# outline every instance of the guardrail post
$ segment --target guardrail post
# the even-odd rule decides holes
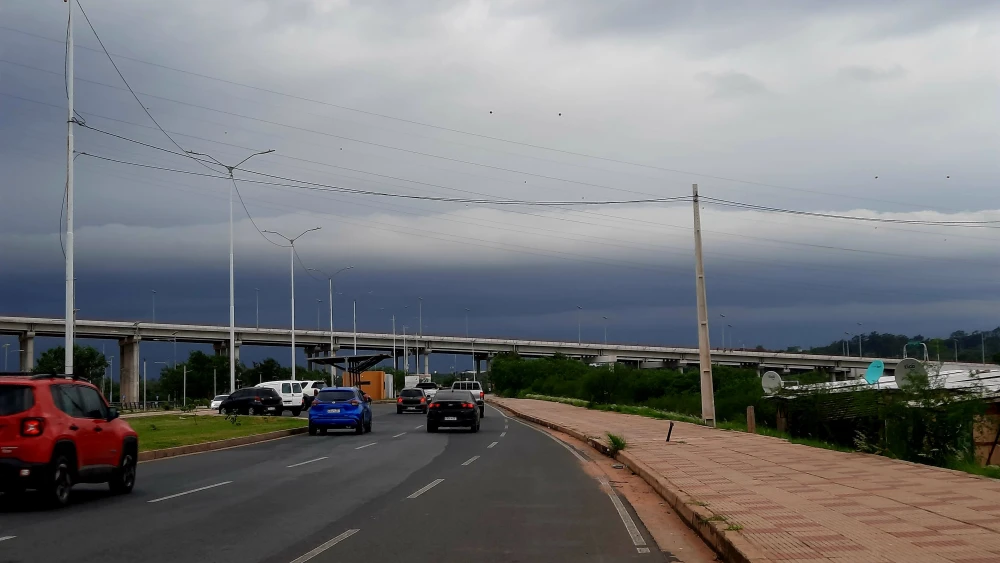
[[[746,415],[747,419],[747,433],[756,433],[756,429],[755,412],[754,406],[747,406],[747,411]]]

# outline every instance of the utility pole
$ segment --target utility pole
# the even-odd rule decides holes
[[[723,320],[721,321],[720,321],[722,333],[721,340],[721,349],[725,350],[725,321]],[[719,315],[721,319],[725,319],[725,314],[721,314]]]
[[[217,371],[214,367],[213,370],[213,398],[218,395],[217,394]]]
[[[230,181],[229,194],[229,307],[230,329],[229,356],[230,374],[230,392],[235,393],[235,322],[234,257],[234,228],[233,211],[234,207],[233,194],[236,187],[233,171],[247,161],[255,156],[275,152],[271,149],[264,151],[259,151],[252,154],[233,166],[225,165],[210,155],[191,151],[185,151],[193,155],[204,156],[211,159],[228,171]],[[258,328],[259,326],[259,313],[258,315]],[[294,373],[294,360],[293,362],[293,375]]]
[[[186,362],[183,366],[183,372],[182,393],[182,405],[186,407]]]
[[[392,319],[392,323],[393,345],[393,359],[394,369],[398,370],[398,358],[396,352],[396,338],[395,321],[395,317],[393,314]]]
[[[353,339],[354,355],[357,355],[357,335],[356,312],[356,298],[353,301]]]
[[[982,353],[982,358],[981,363],[985,365],[985,333],[981,333]]]
[[[703,421],[710,426],[715,426],[715,412],[714,395],[710,349],[707,298],[703,265],[700,208],[697,184],[692,184],[693,200],[693,216],[697,298],[700,376],[700,386]]]
[[[408,374],[408,355],[406,341],[406,325],[402,325],[402,348],[404,359],[404,376]]]
[[[295,335],[295,322],[294,263],[295,257],[294,242],[307,233],[321,229],[321,227],[315,227],[306,230],[294,237],[290,238],[274,231],[264,230],[263,233],[267,233],[274,234],[288,241],[290,252],[291,299],[291,380],[296,380],[296,358]],[[232,351],[230,354],[232,365]]]
[[[147,386],[147,378],[146,361],[144,358],[143,363],[143,411],[147,410],[146,396]]]
[[[582,306],[577,305],[578,315],[578,345],[582,345]],[[478,370],[478,365],[477,368]]]
[[[74,66],[73,11],[73,1],[67,1],[68,11],[66,61],[68,110],[67,129],[67,177],[65,193],[66,206],[65,279],[65,338],[64,347],[65,353],[64,370],[66,375],[72,375],[74,367],[75,301],[74,266],[74,123],[75,119],[74,100]]]
[[[255,328],[259,330],[259,288],[255,288]]]

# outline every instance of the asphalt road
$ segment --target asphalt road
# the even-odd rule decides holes
[[[608,488],[583,471],[574,453],[545,434],[504,416],[489,406],[479,434],[456,431],[426,434],[423,415],[396,415],[394,405],[375,405],[374,432],[363,435],[298,436],[261,444],[140,464],[136,488],[130,496],[110,496],[105,485],[76,486],[71,507],[55,511],[34,509],[30,496],[18,504],[0,501],[0,562],[200,562],[331,563],[335,561],[468,561],[485,562],[622,561],[665,561],[630,508],[617,503]]]

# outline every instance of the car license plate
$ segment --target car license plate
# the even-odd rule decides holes
[[[327,409],[327,413],[339,413],[341,409],[337,408],[329,408],[331,409]]]
[[[457,417],[445,417],[444,420],[447,421],[457,421]]]
[[[276,409],[276,407],[269,407],[268,410],[271,411],[275,411]]]
[[[410,406],[412,407],[407,407],[407,410],[416,410],[416,407],[414,407]]]

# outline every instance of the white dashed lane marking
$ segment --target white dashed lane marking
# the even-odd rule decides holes
[[[441,483],[445,479],[437,479],[406,497],[409,499],[414,499],[420,496],[432,488]]]
[[[154,503],[175,498],[186,495],[218,487],[232,483],[232,481],[227,481],[219,483],[211,485],[163,497],[147,501],[149,503]]]
[[[462,463],[462,466],[467,466],[469,465],[481,457],[477,455]]]
[[[419,425],[415,427],[415,429],[419,429],[423,427],[423,425]]]
[[[502,432],[500,435],[501,438],[505,436],[506,434],[506,432]]]
[[[0,537],[0,542],[13,539],[17,537],[15,536],[4,536]]]
[[[499,443],[495,441],[488,446],[487,445],[488,449],[490,449],[497,445]]]
[[[396,435],[392,436],[392,438],[397,438],[406,434],[406,432],[403,432]]]
[[[373,446],[377,444],[377,442],[373,443],[371,443],[354,448],[357,450],[363,449],[368,447]]]
[[[323,460],[328,459],[328,456],[318,458],[298,463],[287,466],[287,468],[292,468],[319,461]]]
[[[357,529],[350,529],[337,536],[294,560],[290,563],[304,563],[312,559],[323,552],[355,534],[361,530]]]

